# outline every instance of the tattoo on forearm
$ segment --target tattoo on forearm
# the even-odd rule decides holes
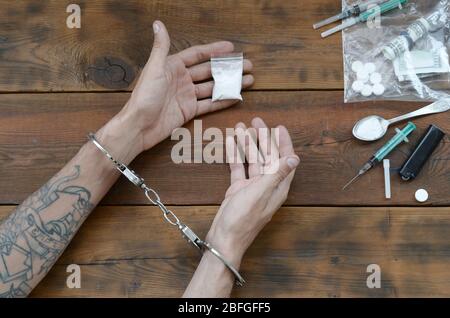
[[[27,199],[7,218],[0,225],[0,297],[24,297],[28,295],[33,287],[30,282],[37,275],[46,274],[62,253],[74,235],[81,224],[94,207],[90,200],[91,194],[85,187],[72,185],[80,176],[80,166],[75,166],[75,171],[72,175],[54,178]]]

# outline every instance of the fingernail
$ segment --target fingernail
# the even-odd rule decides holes
[[[153,25],[153,29],[155,34],[159,32],[160,31],[160,27],[158,23],[156,22],[154,22]]]
[[[290,157],[287,159],[287,163],[290,168],[293,169],[297,167],[299,163],[299,158],[297,157]]]

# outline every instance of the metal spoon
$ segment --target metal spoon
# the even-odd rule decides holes
[[[386,133],[389,126],[398,122],[421,116],[432,114],[441,113],[450,110],[450,100],[446,99],[445,100],[441,100],[434,103],[411,113],[388,120],[376,115],[366,117],[362,119],[356,123],[353,129],[353,135],[358,139],[364,141],[373,141],[378,140],[383,137]]]

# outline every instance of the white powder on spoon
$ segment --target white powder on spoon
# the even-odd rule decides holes
[[[356,129],[356,134],[363,139],[373,140],[383,135],[384,131],[384,129],[381,122],[380,121],[377,117],[371,117],[359,124],[357,128]]]

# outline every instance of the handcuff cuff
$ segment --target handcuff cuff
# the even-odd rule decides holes
[[[198,235],[186,225],[180,221],[178,217],[162,203],[157,192],[146,185],[144,179],[124,164],[115,159],[98,141],[93,133],[89,133],[88,138],[107,158],[111,160],[119,171],[132,183],[139,188],[143,190],[145,195],[150,202],[161,210],[166,221],[170,224],[177,227],[185,239],[202,253],[203,253],[207,250],[215,256],[231,271],[235,278],[235,284],[242,287],[245,281],[236,268],[227,261],[219,251],[214,248],[207,242],[200,239]]]

